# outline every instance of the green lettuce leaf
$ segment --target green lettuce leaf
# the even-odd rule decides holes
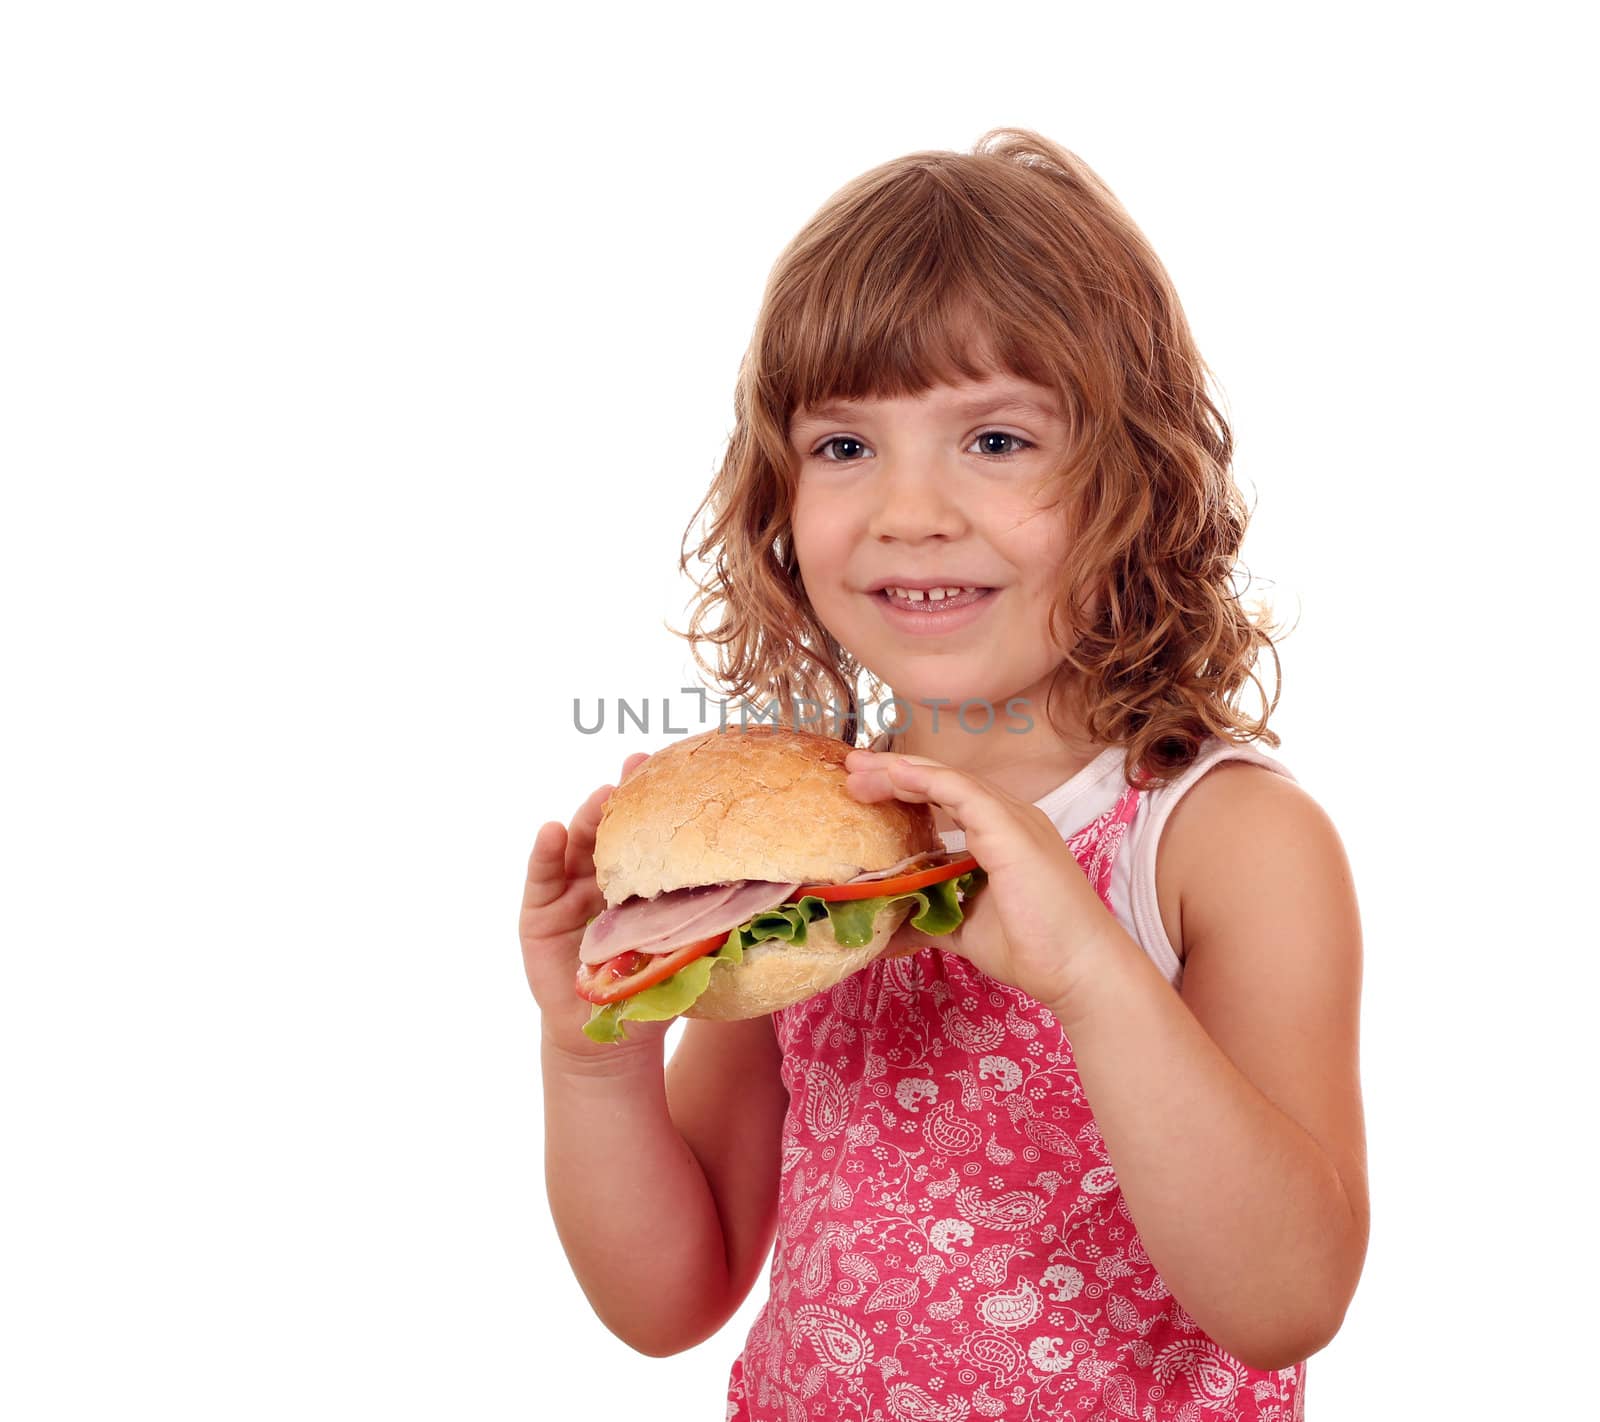
[[[595,1006],[583,1032],[597,1043],[621,1042],[626,1020],[665,1020],[681,1015],[707,990],[716,963],[741,964],[745,949],[773,938],[803,946],[808,924],[829,917],[837,943],[851,948],[871,942],[875,918],[886,908],[907,898],[916,901],[908,921],[921,933],[939,937],[953,932],[963,922],[962,898],[970,898],[986,881],[987,875],[980,866],[960,876],[900,894],[845,901],[828,901],[809,895],[762,912],[732,931],[719,949],[689,964],[658,984],[617,1002]]]

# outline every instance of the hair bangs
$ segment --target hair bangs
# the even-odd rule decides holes
[[[756,367],[763,406],[786,429],[795,412],[837,400],[915,397],[937,386],[971,383],[1001,372],[1059,391],[1062,380],[1041,353],[1051,348],[1044,326],[1028,314],[1032,298],[972,208],[924,169],[905,182],[883,186],[854,215],[855,221],[830,224],[817,234],[805,259],[789,268],[789,281],[775,283],[758,337]]]

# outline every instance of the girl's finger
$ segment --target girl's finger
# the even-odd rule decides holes
[[[596,831],[605,801],[616,787],[608,783],[592,793],[575,814],[570,826],[565,858],[565,873],[568,880],[593,878],[595,870],[593,855]]]
[[[847,774],[847,788],[851,794],[869,804],[897,797],[896,786],[891,780],[886,769],[852,770]]]
[[[870,783],[862,798],[881,799],[891,796],[905,802],[935,804],[942,808],[967,836],[967,848],[987,864],[983,851],[997,849],[996,836],[1003,837],[1006,831],[1007,807],[993,791],[977,778],[937,762],[901,757],[879,768],[850,774],[864,776]]]
[[[545,907],[559,898],[567,883],[564,868],[564,855],[567,838],[567,828],[557,820],[540,826],[529,859],[521,912]]]
[[[885,766],[867,771],[851,771],[849,788],[861,798],[869,802],[897,799],[909,803],[945,803],[925,784],[924,767],[896,767]]]
[[[937,766],[944,763],[931,758],[904,753],[872,750],[864,748],[854,748],[847,753],[845,763],[848,769],[854,770],[861,769],[883,768],[892,763],[904,763]]]
[[[888,774],[898,798],[940,805],[966,834],[968,848],[982,863],[991,864],[984,852],[999,850],[1008,832],[1014,833],[1014,802],[1010,803],[977,777],[936,763],[893,766]]]
[[[625,759],[619,781],[624,780],[640,765],[649,758],[649,753],[639,752],[630,755]]]

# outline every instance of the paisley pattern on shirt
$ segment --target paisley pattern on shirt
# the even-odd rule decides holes
[[[1156,1422],[1303,1422],[1304,1364],[1272,1373],[1251,1369],[1211,1341],[1169,1292],[1142,1246],[1078,1077],[1070,1044],[1053,1013],[1026,994],[986,976],[959,956],[932,949],[875,963],[816,997],[774,1014],[790,1102],[783,1129],[779,1216],[768,1297],[731,1375],[727,1418],[767,1422],[958,1422],[987,1418]],[[1115,806],[1066,841],[1108,910],[1112,863],[1144,797],[1130,788]]]

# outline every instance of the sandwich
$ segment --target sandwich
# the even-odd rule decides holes
[[[594,1006],[584,1032],[597,1042],[621,1041],[625,1021],[688,1017],[733,1020],[763,1015],[818,994],[880,957],[903,922],[934,937],[954,931],[963,920],[963,905],[987,878],[972,856],[944,849],[927,806],[893,800],[863,804],[847,790],[844,760],[850,747],[828,736],[762,724],[711,731],[672,743],[639,766],[607,799],[596,831],[595,879],[608,907],[588,922],[580,947],[577,992]]]

